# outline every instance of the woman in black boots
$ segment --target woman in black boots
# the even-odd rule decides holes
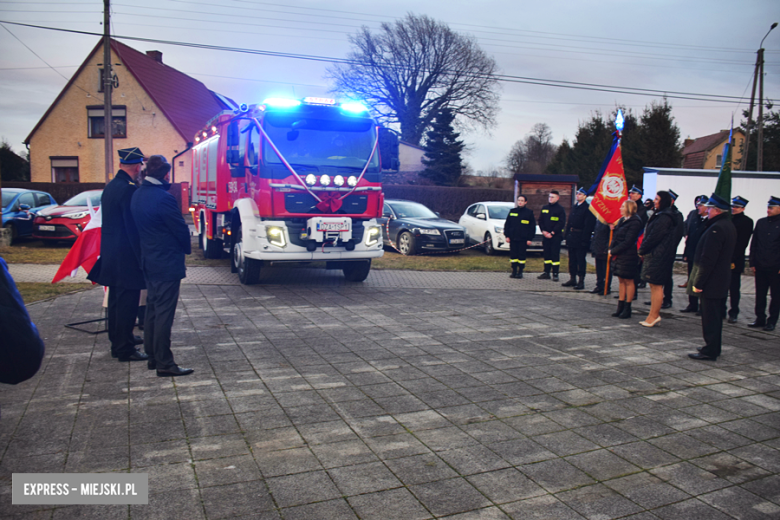
[[[635,288],[634,284],[638,263],[637,240],[642,228],[642,220],[636,215],[637,207],[635,201],[627,200],[621,206],[622,217],[614,228],[613,239],[610,245],[611,265],[614,275],[618,277],[619,283],[619,295],[618,310],[611,316],[623,319],[630,319],[632,312],[631,303],[634,298]]]

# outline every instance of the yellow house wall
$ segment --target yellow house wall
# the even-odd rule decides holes
[[[742,148],[744,136],[741,132],[734,132],[733,137],[732,162],[732,170],[738,170],[742,156]],[[725,138],[724,141],[720,143],[707,154],[703,168],[704,169],[718,169],[721,167],[717,163],[717,156],[722,155],[724,146],[727,140]]]
[[[103,93],[97,91],[100,74],[98,64],[103,64],[102,53],[99,49],[89,60],[87,64],[37,130],[30,140],[31,182],[53,182],[50,157],[79,157],[79,182],[105,182],[104,138],[88,138],[87,106],[103,106]],[[126,107],[127,138],[113,138],[113,155],[114,171],[110,175],[111,179],[120,167],[117,150],[130,147],[139,147],[145,155],[162,154],[171,162],[174,155],[186,149],[186,142],[122,63],[121,59],[112,51],[113,68],[120,86],[112,91],[112,105]],[[176,182],[190,181],[191,172],[191,152],[177,157],[175,166]]]

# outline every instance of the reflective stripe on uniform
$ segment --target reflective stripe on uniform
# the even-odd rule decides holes
[[[544,263],[547,264],[552,264],[552,261],[550,260],[545,260]]]
[[[560,262],[550,262],[553,264],[551,265],[558,266],[560,265]]]

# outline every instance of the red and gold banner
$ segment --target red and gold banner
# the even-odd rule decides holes
[[[619,136],[616,136],[617,143],[606,167],[600,178],[592,200],[590,204],[590,210],[602,223],[609,224],[617,222],[621,217],[620,206],[628,197],[628,191],[625,178]]]

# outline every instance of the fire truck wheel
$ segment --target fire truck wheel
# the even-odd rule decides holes
[[[216,239],[208,239],[205,228],[205,224],[201,222],[200,240],[204,258],[209,259],[218,259],[222,257],[222,240]]]
[[[242,284],[248,285],[257,284],[259,280],[262,262],[258,260],[244,257],[243,253],[241,228],[240,224],[234,235],[234,243],[233,243],[231,264],[235,266],[239,279]]]
[[[343,268],[344,275],[347,280],[355,282],[363,282],[367,277],[370,271],[371,265],[371,258],[366,261],[347,262]]]
[[[410,232],[404,231],[399,235],[398,240],[398,249],[404,256],[413,255],[415,252],[415,247],[414,238]]]
[[[494,248],[491,234],[488,232],[487,234],[486,232],[484,239],[486,242],[484,246],[484,250],[486,255],[494,255],[496,252]]]

